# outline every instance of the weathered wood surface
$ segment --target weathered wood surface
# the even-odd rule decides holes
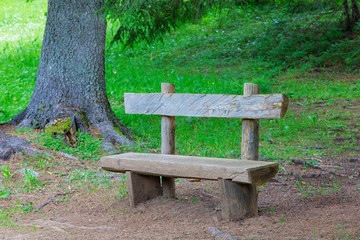
[[[107,171],[120,172],[132,171],[144,175],[150,175],[170,177],[175,177],[209,179],[216,180],[220,178],[231,180],[235,182],[260,185],[272,179],[276,174],[279,167],[277,163],[245,160],[198,157],[174,155],[155,154],[139,153],[127,153],[117,155],[102,157],[101,160],[101,167]]]
[[[244,160],[258,160],[259,146],[259,120],[251,119],[244,119],[242,122],[242,130],[241,153],[241,159]],[[245,83],[244,86],[244,96],[249,96],[257,94],[261,93],[260,92],[260,88],[258,85],[250,83]]]
[[[219,183],[221,198],[221,203],[222,215],[225,221],[229,221],[240,220],[246,217],[251,217],[257,215],[257,195],[256,186],[251,184],[247,184],[237,183],[230,180],[224,179],[219,179]]]
[[[175,154],[175,117],[171,116],[162,116],[161,125],[161,153],[164,154]],[[164,197],[175,198],[175,179],[173,178],[163,177],[162,179],[163,195]],[[161,83],[161,92],[164,93],[175,93],[175,85],[168,83]]]
[[[127,183],[129,195],[130,205],[133,207],[140,203],[156,197],[161,195],[161,191],[160,178],[156,176],[145,176],[137,174],[131,171],[126,171]]]
[[[125,112],[128,114],[149,114],[173,116],[215,117],[236,118],[261,119],[271,119],[282,118],[286,112],[289,102],[287,96],[283,94],[260,95],[246,96],[239,95],[201,94],[171,94],[157,93],[143,94],[125,93]]]
[[[229,220],[238,217],[238,218],[246,216],[253,216],[257,215],[257,193],[256,186],[251,184],[233,183],[226,183],[226,187],[227,191],[233,193],[231,194],[224,195],[224,198],[232,198],[229,200],[223,200],[223,204],[227,205],[226,208],[229,209],[228,211],[231,216],[229,216],[223,212],[223,217]],[[259,160],[259,119],[243,119],[242,124],[241,158],[243,160]],[[254,95],[260,94],[260,86],[252,83],[244,83],[244,96],[248,97]],[[225,186],[225,182],[222,184]]]

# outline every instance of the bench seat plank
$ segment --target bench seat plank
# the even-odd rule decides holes
[[[274,177],[278,171],[279,167],[277,163],[257,161],[233,159],[212,158],[188,156],[144,153],[134,153],[130,152],[128,153],[103,157],[101,159],[101,167],[105,170],[115,172],[121,172],[132,171],[139,174],[148,175],[171,177],[210,179],[210,180],[227,179],[231,180],[235,182],[260,185],[268,181]]]
[[[286,112],[289,102],[287,96],[283,94],[275,94],[263,95],[259,94],[250,96],[234,95],[208,94],[179,94],[157,93],[142,94],[124,93],[125,111],[128,114],[152,114],[156,115],[177,116],[210,117],[238,118],[249,119],[273,119],[282,118]]]

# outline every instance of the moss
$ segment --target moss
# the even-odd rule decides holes
[[[124,135],[119,128],[114,126],[115,131],[121,135],[124,136]]]
[[[82,118],[84,124],[88,127],[90,126],[89,121],[89,120],[86,115],[87,114],[83,113],[78,112],[77,114]]]
[[[45,129],[45,134],[49,136],[61,134],[63,134],[66,132],[70,131],[71,118],[69,117],[63,117],[65,118],[61,118],[54,120],[55,121],[51,124],[46,126]]]

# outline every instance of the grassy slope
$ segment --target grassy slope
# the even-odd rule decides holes
[[[342,129],[353,140],[356,130],[348,120],[355,114],[352,110],[337,106],[352,104],[353,99],[360,99],[360,78],[356,72],[356,64],[348,57],[343,57],[333,49],[338,48],[354,54],[354,47],[359,43],[355,37],[352,41],[341,40],[343,36],[331,23],[324,33],[316,30],[326,25],[327,17],[321,17],[314,25],[311,19],[322,15],[325,10],[320,10],[310,13],[289,14],[285,10],[266,7],[262,9],[255,8],[239,9],[237,13],[220,23],[211,15],[200,24],[184,26],[181,30],[167,36],[165,41],[148,46],[141,44],[134,49],[121,51],[121,47],[116,44],[106,51],[106,73],[108,96],[115,112],[138,136],[140,144],[158,150],[160,145],[160,122],[158,116],[124,115],[123,92],[160,92],[160,82],[170,82],[176,85],[176,92],[242,94],[242,83],[253,82],[260,85],[263,93],[286,93],[291,97],[293,104],[284,120],[261,121],[261,153],[262,157],[276,160],[309,157],[326,154],[343,153],[343,147],[334,144],[331,138],[338,136],[339,132],[330,129]],[[6,122],[26,107],[34,87],[37,67],[39,59],[47,2],[36,0],[31,3],[19,1],[1,1],[0,20],[1,41],[0,122]],[[240,157],[241,120],[231,119],[204,119],[185,117],[178,117],[177,122],[177,152],[181,154],[190,154],[203,156]],[[330,150],[307,148],[319,144],[323,146],[331,146]],[[325,71],[329,65],[338,72]],[[338,62],[343,65],[336,65],[334,56],[338,56]],[[109,26],[109,38],[113,33]],[[345,74],[346,69],[354,71]],[[333,108],[318,107],[323,106],[332,106]]]

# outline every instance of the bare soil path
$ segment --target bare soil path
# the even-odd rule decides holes
[[[135,208],[130,208],[128,198],[119,199],[114,189],[99,189],[92,191],[80,188],[69,194],[67,198],[57,197],[38,212],[34,211],[24,214],[17,214],[15,227],[1,227],[0,239],[222,239],[213,235],[209,229],[211,227],[232,235],[238,239],[360,239],[360,206],[359,175],[349,179],[354,170],[345,168],[334,176],[329,169],[320,173],[316,170],[295,165],[289,165],[286,172],[259,190],[259,216],[236,222],[224,222],[221,218],[219,199],[216,182],[207,181],[197,182],[190,182],[184,179],[177,183],[177,200],[171,200],[158,198],[142,204]],[[13,196],[21,202],[32,202],[34,206],[38,206],[45,202],[61,189],[46,189],[41,191]],[[314,193],[309,189],[305,190],[305,184],[309,184],[310,179],[312,185],[323,184],[331,184],[321,193]],[[301,174],[305,176],[318,176],[307,180],[299,183],[304,185],[303,192],[299,191],[297,178]],[[7,199],[1,199],[0,204],[2,208],[6,207]],[[334,182],[339,185],[332,185]]]

